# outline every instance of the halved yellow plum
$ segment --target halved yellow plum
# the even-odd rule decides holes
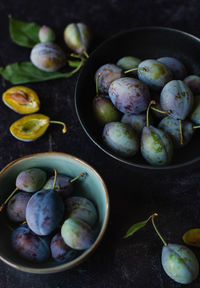
[[[42,136],[46,131],[50,124],[50,123],[59,124],[63,126],[63,131],[61,132],[66,133],[67,129],[65,123],[58,121],[50,121],[50,119],[48,116],[41,114],[33,114],[31,115],[25,116],[13,123],[10,127],[10,131],[13,136],[19,140],[26,142],[30,142],[35,140]]]
[[[14,86],[3,93],[2,99],[5,105],[7,106],[14,111],[20,114],[31,114],[38,111],[40,108],[40,101],[36,92],[33,90],[27,87],[23,86]]]
[[[200,228],[194,228],[196,229],[191,229],[186,232],[183,236],[183,239],[184,243],[185,243],[192,246],[200,247]]]

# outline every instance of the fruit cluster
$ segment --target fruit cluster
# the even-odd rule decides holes
[[[95,240],[97,229],[95,228],[98,221],[98,214],[95,205],[89,200],[81,196],[71,196],[72,192],[74,193],[74,182],[85,175],[82,173],[73,179],[71,177],[61,174],[57,174],[56,169],[54,176],[48,177],[46,171],[38,168],[32,168],[19,173],[16,179],[16,188],[1,206],[1,211],[6,205],[7,214],[9,219],[13,224],[17,224],[17,228],[12,231],[11,241],[13,249],[22,257],[34,263],[46,261],[50,256],[58,262],[64,263],[73,259],[79,255],[81,251],[90,248]]]
[[[63,51],[58,45],[54,43],[56,35],[53,30],[45,25],[41,27],[35,23],[31,24],[16,20],[10,17],[10,32],[12,40],[19,45],[27,47],[32,47],[30,58],[31,62],[21,63],[16,71],[15,63],[13,72],[11,66],[4,68],[10,70],[10,77],[13,73],[17,79],[9,78],[5,78],[13,83],[21,83],[43,81],[65,77],[69,77],[76,73],[82,66],[87,58],[89,57],[87,53],[91,40],[91,33],[89,27],[83,23],[72,23],[67,25],[64,31],[64,39],[66,44],[71,50],[77,54],[72,53],[68,56],[74,59],[72,60],[68,59]],[[14,86],[3,93],[2,99],[5,105],[17,113],[27,115],[16,121],[10,126],[10,131],[13,136],[19,140],[26,142],[34,141],[43,135],[51,123],[63,125],[62,133],[66,133],[67,129],[64,122],[51,120],[48,116],[41,114],[32,114],[40,110],[40,99],[35,91],[25,86]],[[57,73],[55,72],[67,64],[75,69],[67,73]],[[29,30],[28,34],[24,33]]]
[[[159,166],[166,165],[171,162],[174,148],[178,148],[188,144],[194,133],[195,129],[199,128],[200,122],[200,88],[200,77],[195,75],[187,76],[187,72],[185,67],[178,59],[170,57],[163,57],[156,60],[150,59],[142,61],[138,58],[129,56],[121,58],[116,64],[106,64],[102,66],[97,70],[95,75],[96,89],[96,96],[93,101],[93,108],[95,117],[100,125],[104,127],[102,136],[105,144],[113,151],[117,154],[123,157],[132,157],[140,150],[143,157],[146,161],[152,165]],[[153,110],[154,118],[149,116],[149,110]],[[130,75],[128,78],[126,74]]]

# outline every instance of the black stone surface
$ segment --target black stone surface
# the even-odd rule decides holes
[[[182,287],[167,276],[162,269],[160,259],[162,244],[150,224],[144,230],[137,233],[133,238],[124,240],[123,236],[127,228],[133,223],[145,219],[153,212],[157,212],[161,215],[157,220],[158,225],[166,240],[173,243],[182,243],[181,237],[186,230],[200,225],[200,189],[199,172],[200,164],[177,172],[161,174],[147,174],[143,172],[132,170],[127,166],[122,165],[102,152],[90,141],[82,130],[75,113],[74,104],[74,89],[77,77],[53,81],[44,83],[27,85],[38,92],[42,103],[41,112],[48,115],[53,119],[58,119],[66,122],[69,129],[68,133],[65,137],[53,126],[49,128],[47,133],[38,141],[31,143],[24,143],[16,140],[9,134],[9,125],[20,117],[0,102],[0,169],[16,158],[32,153],[48,151],[60,151],[73,154],[87,161],[97,169],[106,181],[109,190],[111,206],[110,220],[106,235],[98,249],[88,260],[72,270],[52,275],[35,275],[19,272],[0,262],[0,288],[27,287],[31,288],[94,287],[103,288],[136,287],[169,288]],[[199,36],[200,27],[199,14],[200,2],[196,0],[187,1],[181,0],[137,0],[133,1],[123,0],[96,1],[66,0],[31,1],[19,0],[0,0],[0,9],[1,38],[0,45],[0,66],[17,61],[27,60],[31,50],[17,46],[11,42],[8,31],[8,14],[12,14],[15,18],[27,21],[33,21],[51,26],[57,32],[59,45],[65,47],[62,38],[62,33],[67,23],[74,21],[81,21],[90,25],[94,33],[94,47],[113,34],[132,27],[147,26],[166,26],[180,29],[193,34]],[[1,78],[0,83],[0,89],[1,93],[12,85]],[[200,287],[200,278],[188,287]],[[200,249],[192,249],[200,261]]]

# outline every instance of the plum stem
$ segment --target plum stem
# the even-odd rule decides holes
[[[54,169],[54,180],[52,188],[52,190],[54,190],[56,185],[57,177],[58,174],[56,169]]]
[[[83,53],[87,59],[88,57],[89,59],[89,56],[86,50],[84,50]]]
[[[129,69],[125,71],[124,70],[124,74],[130,73],[130,72],[134,71],[143,70],[141,71],[147,72],[147,69],[145,67],[141,67],[141,68],[136,67],[134,68]]]
[[[71,57],[80,59],[85,61],[85,60],[82,55],[73,53],[70,54]]]
[[[154,219],[157,215],[158,217],[158,214],[156,213],[154,213],[151,218],[153,226],[157,234],[163,243],[165,247],[166,245],[167,247],[167,244],[163,237],[162,237],[155,224]]]
[[[171,114],[171,110],[168,110],[164,111],[159,109],[155,107],[151,107],[151,109],[162,114]]]
[[[99,89],[98,84],[99,77],[101,76],[101,73],[99,72],[96,78],[96,96],[97,98],[99,94],[99,90],[98,92]]]
[[[79,173],[81,174],[77,176],[71,180],[70,179],[70,183],[72,183],[79,179],[79,178],[84,176],[86,174],[84,173]]]
[[[71,76],[80,70],[80,69],[83,65],[84,64],[84,60],[83,59],[79,62],[81,63],[73,70],[67,74],[68,76],[66,77],[70,77]]]
[[[15,193],[15,192],[19,190],[19,189],[17,186],[13,191],[3,203],[0,207],[0,212],[1,212],[7,203]]]
[[[182,124],[182,120],[179,120],[179,124],[180,134],[180,144],[183,145],[184,144],[183,141],[184,143],[183,139],[183,135]]]
[[[200,126],[194,126],[191,128],[195,129],[199,129],[200,127]]]
[[[57,124],[59,124],[63,126],[62,132],[64,135],[67,131],[67,128],[65,123],[64,122],[51,120],[50,123]]]
[[[149,117],[149,113],[151,106],[151,105],[155,105],[157,103],[153,100],[151,100],[148,106],[146,113],[146,126],[149,127],[150,125]]]

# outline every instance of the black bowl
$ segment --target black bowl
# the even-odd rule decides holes
[[[95,96],[95,89],[94,76],[97,69],[102,65],[108,63],[116,63],[119,58],[131,55],[143,59],[160,58],[158,57],[168,56],[175,57],[181,60],[185,65],[189,74],[200,74],[200,40],[196,37],[187,33],[174,29],[159,27],[144,27],[130,30],[116,35],[103,43],[92,53],[82,69],[77,82],[75,93],[75,103],[77,115],[82,126],[89,138],[100,148],[109,155],[122,162],[135,167],[149,169],[163,169],[180,168],[184,166],[192,164],[200,160],[200,133],[196,131],[190,144],[178,150],[174,151],[173,159],[170,165],[161,167],[150,166],[142,157],[139,152],[136,156],[130,158],[124,158],[117,155],[108,148],[102,141],[102,128],[99,127],[93,115],[92,101]]]

